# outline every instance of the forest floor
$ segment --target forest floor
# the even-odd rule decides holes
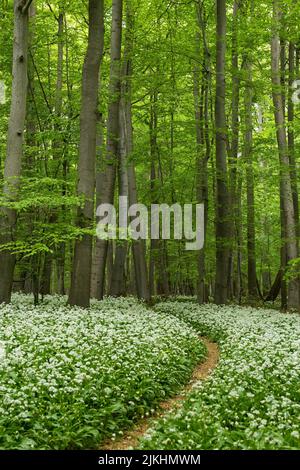
[[[300,318],[299,314],[283,314],[272,310],[235,306],[197,305],[190,302],[167,302],[156,305],[155,311],[175,316],[190,325],[197,331],[219,344],[220,356],[217,366],[207,380],[198,382],[184,402],[182,407],[155,421],[137,447],[145,449],[183,449],[190,450],[213,449],[300,449]]]
[[[282,314],[272,310],[233,306],[199,305],[190,301],[164,301],[150,309],[133,299],[106,299],[101,302],[93,301],[89,310],[67,307],[65,299],[57,296],[48,297],[35,308],[30,296],[14,295],[12,305],[0,305],[0,449],[85,449],[100,448],[184,449],[188,450],[209,449],[300,449],[300,316],[296,314]]]
[[[137,447],[141,438],[145,435],[146,431],[150,428],[153,419],[162,418],[167,413],[179,409],[182,405],[187,396],[187,395],[198,382],[205,380],[216,366],[219,358],[219,350],[217,344],[203,337],[199,338],[205,345],[207,349],[207,357],[196,366],[188,383],[178,394],[164,401],[158,405],[158,410],[152,417],[144,418],[134,426],[134,428],[124,433],[122,437],[116,440],[114,439],[109,439],[99,448],[102,450],[124,450]]]

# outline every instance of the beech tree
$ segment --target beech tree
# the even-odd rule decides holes
[[[82,95],[80,119],[80,136],[77,193],[85,198],[82,207],[78,209],[77,224],[82,231],[82,235],[80,239],[75,242],[75,247],[72,268],[72,277],[69,296],[69,301],[70,305],[76,305],[85,307],[89,306],[90,296],[91,271],[92,259],[92,235],[87,231],[92,229],[94,216],[95,167],[96,151],[97,112],[99,77],[99,71],[103,46],[104,24],[104,7],[103,0],[89,0],[89,28],[88,45],[83,68],[82,85]]]
[[[101,203],[106,203],[113,204],[114,198],[117,165],[119,153],[119,112],[121,84],[121,52],[122,30],[123,4],[122,0],[113,0],[112,5],[111,43],[110,54],[110,71],[109,94],[106,149],[105,162],[104,160],[105,170],[102,181],[103,187],[101,197]],[[100,289],[99,298],[103,298],[105,282],[105,273],[107,258],[108,244],[108,240],[102,240],[99,247],[99,264],[100,274],[99,285]]]
[[[225,93],[226,89],[225,82],[225,65],[226,43],[226,4],[225,0],[217,0],[216,23],[216,46],[217,50],[216,57],[216,92],[215,115],[216,137],[216,189],[217,193],[216,198],[216,270],[215,293],[215,302],[218,304],[225,304],[228,299],[229,246],[228,248],[230,231],[229,228],[229,201],[226,148],[226,125],[225,102]]]
[[[0,209],[1,213],[0,224],[0,240],[3,245],[8,245],[8,247],[0,252],[0,265],[2,270],[2,274],[0,278],[0,302],[10,302],[13,283],[13,278],[16,259],[15,255],[10,249],[9,244],[15,240],[16,233],[17,213],[12,204],[17,201],[19,191],[21,172],[21,165],[23,150],[23,142],[26,112],[27,91],[28,45],[28,37],[29,33],[28,26],[28,12],[31,2],[30,0],[14,0],[14,29],[13,33],[14,37],[13,48],[13,68],[12,73],[13,77],[12,86],[11,104],[7,138],[7,150],[4,171],[4,184],[3,188],[4,204]]]
[[[0,302],[10,302],[12,292],[32,293],[35,304],[46,301],[49,294],[67,294],[69,304],[88,308],[91,297],[101,301],[105,295],[119,296],[134,295],[147,302],[155,301],[156,297],[193,296],[201,304],[208,302],[264,305],[271,302],[281,310],[300,310],[299,199],[299,140],[300,126],[298,118],[300,69],[299,2],[280,1],[201,0],[163,3],[155,0],[63,1],[55,0],[13,1],[4,1],[0,14],[0,222]],[[171,239],[133,239],[129,230],[126,236],[111,240],[98,237],[96,208],[104,203],[112,204],[119,215],[119,196],[127,197],[129,205],[144,204],[150,217],[152,204],[204,204],[204,228],[196,227],[195,210],[190,222],[194,230],[203,230],[204,244],[202,250],[186,250],[187,232],[178,240],[172,235],[176,221],[171,212],[170,223]],[[134,223],[135,216],[129,215],[126,223]]]
[[[280,72],[280,37],[279,33],[280,23],[280,15],[279,0],[273,0],[273,33],[271,49],[272,55],[272,75],[273,93],[274,111],[280,166],[280,176],[281,206],[283,225],[283,241],[285,252],[285,264],[287,265],[292,261],[296,259],[298,255],[297,248],[296,229],[291,178],[289,168],[289,154],[286,131],[285,116],[285,106],[281,89]],[[299,282],[293,273],[291,278],[288,283],[287,304],[288,308],[299,308]]]

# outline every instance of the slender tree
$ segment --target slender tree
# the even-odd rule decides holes
[[[133,59],[132,61],[134,42],[134,17],[131,0],[127,0],[126,5],[126,30],[122,71],[121,90],[120,113],[120,140],[119,163],[119,195],[128,197],[129,205],[137,204],[138,200],[136,184],[135,168],[131,156],[133,149],[132,105],[131,102],[132,98],[131,83],[132,79]],[[146,259],[145,252],[145,244],[143,240],[132,240],[132,251],[134,266],[136,290],[138,297],[149,302],[150,297]],[[120,295],[125,293],[125,268],[127,248],[127,244],[124,240],[122,244],[117,245],[114,266],[112,275],[111,292],[112,295]]]
[[[69,298],[69,304],[85,307],[89,307],[90,297],[90,290],[92,255],[92,235],[86,232],[86,230],[91,230],[93,225],[94,213],[95,169],[98,90],[99,78],[99,71],[103,46],[104,10],[104,4],[103,0],[89,0],[89,28],[88,45],[83,68],[82,85],[82,95],[80,121],[80,138],[77,191],[79,196],[84,196],[84,201],[83,206],[78,210],[77,221],[78,227],[84,231],[81,239],[76,241],[72,268],[72,277]]]
[[[294,119],[295,115],[294,104],[292,98],[293,89],[292,89],[294,81],[296,77],[295,64],[295,45],[293,41],[289,41],[289,53],[288,57],[289,71],[289,80],[288,78],[289,86],[288,111],[288,141],[289,157],[291,177],[291,181],[293,197],[294,213],[295,217],[296,231],[298,240],[300,236],[299,209],[299,195],[297,177],[297,169],[295,155],[295,133],[294,129],[295,123]]]
[[[32,1],[14,0],[14,30],[12,84],[11,104],[7,142],[7,152],[4,170],[4,181],[3,194],[5,199],[9,204],[17,201],[20,185],[21,167],[21,163],[23,152],[23,138],[26,114],[27,90],[28,74],[27,76],[28,54],[28,34],[29,30],[28,11]],[[0,279],[0,302],[10,302],[12,289],[15,263],[16,259],[10,248],[0,251],[0,264],[2,272]],[[1,211],[0,224],[0,240],[1,244],[9,244],[14,242],[16,235],[17,213],[15,209],[4,205],[0,210]]]
[[[284,233],[283,245],[285,245],[286,253],[286,265],[297,258],[297,246],[295,216],[293,202],[293,197],[290,174],[290,170],[289,153],[286,132],[284,103],[282,94],[280,62],[280,41],[279,37],[280,23],[280,4],[278,0],[273,0],[273,32],[271,48],[272,77],[273,93],[274,113],[276,128],[280,167],[281,208]],[[287,304],[287,308],[299,308],[299,285],[298,280],[294,276],[288,281]]]
[[[54,122],[53,129],[54,135],[52,145],[53,159],[55,163],[53,174],[55,176],[60,173],[62,161],[62,143],[60,135],[61,131],[62,96],[63,86],[63,71],[64,49],[64,12],[61,3],[59,6],[59,13],[57,19],[58,26],[57,37],[57,69],[53,116]],[[47,252],[45,255],[42,277],[41,290],[42,295],[46,295],[51,293],[51,276],[52,272],[53,256],[51,252]],[[59,248],[59,264],[58,275],[60,287],[60,293],[64,294],[64,264],[62,258],[64,258],[63,253],[64,249],[61,245]],[[49,217],[49,223],[53,224],[57,223],[58,215],[56,211],[53,211]]]
[[[244,68],[246,79],[244,104],[245,110],[245,125],[244,148],[244,157],[246,165],[247,206],[247,243],[248,291],[249,300],[253,301],[257,296],[256,258],[255,243],[255,211],[254,188],[254,179],[253,164],[252,160],[253,156],[253,126],[252,109],[253,103],[252,68],[251,62],[249,56],[246,56],[244,60]]]
[[[110,59],[110,72],[109,95],[106,150],[105,164],[105,172],[102,180],[103,186],[101,203],[108,203],[113,204],[114,198],[116,174],[119,152],[119,132],[120,128],[119,113],[120,100],[121,78],[121,56],[123,0],[113,0],[112,5],[112,19],[111,36]],[[99,279],[99,288],[100,286],[99,299],[103,298],[105,283],[105,274],[108,246],[108,240],[102,240],[99,244],[99,268],[100,272]]]
[[[232,29],[231,61],[232,87],[232,93],[231,106],[232,110],[231,119],[231,130],[232,136],[230,144],[228,139],[229,169],[229,188],[230,208],[232,215],[231,232],[230,236],[231,240],[229,252],[228,292],[229,297],[233,298],[235,274],[240,275],[238,263],[240,255],[239,249],[240,243],[238,239],[239,230],[238,226],[240,222],[238,215],[238,183],[237,178],[239,143],[239,114],[240,92],[239,50],[238,37],[239,32],[238,27],[240,0],[235,0],[233,6]],[[237,266],[235,270],[235,258],[237,262]],[[236,282],[239,283],[239,278]]]
[[[197,155],[196,165],[197,185],[197,200],[204,205],[204,212],[205,216],[204,225],[204,240],[206,240],[207,228],[208,206],[208,171],[207,167],[211,149],[209,131],[209,99],[211,75],[210,52],[208,46],[206,35],[206,22],[203,2],[199,1],[196,5],[196,16],[198,29],[196,35],[196,46],[197,60],[194,69],[194,103],[196,131]],[[207,301],[206,274],[205,241],[204,246],[200,251],[198,258],[198,270],[197,293],[198,302],[203,303]],[[201,55],[200,46],[201,41],[203,44],[202,75],[198,63],[198,61]]]
[[[216,23],[216,48],[217,52],[216,59],[216,92],[215,115],[216,137],[216,188],[217,192],[216,197],[216,270],[215,293],[215,302],[218,304],[225,304],[228,299],[228,284],[229,252],[228,247],[230,231],[229,222],[229,203],[227,166],[226,151],[226,126],[225,103],[225,70],[226,48],[226,4],[225,0],[217,0]]]

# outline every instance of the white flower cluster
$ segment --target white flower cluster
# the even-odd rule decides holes
[[[219,364],[208,380],[198,385],[189,396],[181,410],[170,414],[155,424],[140,445],[147,449],[300,449],[300,317],[296,314],[285,315],[271,310],[210,305],[198,306],[189,302],[167,302],[157,306],[156,311],[162,314],[168,313],[182,319],[191,325],[200,333],[208,336],[219,343],[221,354]]]
[[[155,404],[162,400],[165,395],[175,393],[179,385],[187,380],[196,362],[204,356],[205,350],[190,326],[172,316],[151,311],[132,299],[108,299],[102,302],[94,302],[89,310],[65,307],[65,299],[58,297],[47,297],[40,306],[34,307],[30,297],[15,294],[12,305],[0,305],[0,449],[61,449],[99,446],[101,440],[127,426],[137,417],[150,412]]]

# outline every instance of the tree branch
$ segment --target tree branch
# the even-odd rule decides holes
[[[25,4],[22,9],[22,14],[26,14],[28,11],[33,0],[27,0]]]
[[[51,4],[48,2],[46,2],[46,3],[49,8],[51,12],[54,16],[56,20],[57,21],[58,21],[58,17],[57,16],[53,10]]]

